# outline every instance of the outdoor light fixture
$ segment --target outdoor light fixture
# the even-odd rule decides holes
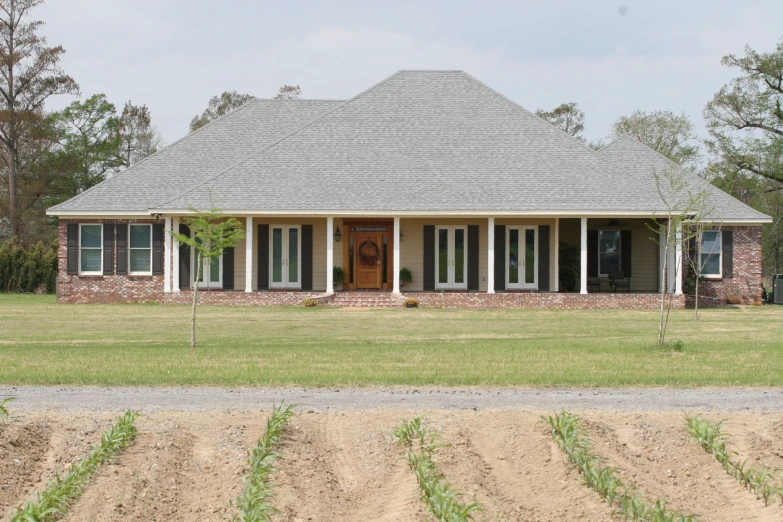
[[[341,231],[340,230],[338,225],[334,234],[334,237],[337,242],[341,241],[342,235]]]
[[[152,215],[155,220],[158,221],[159,221],[162,215],[161,213],[153,213]]]

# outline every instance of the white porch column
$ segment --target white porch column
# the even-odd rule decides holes
[[[327,217],[327,226],[326,224],[327,231],[326,235],[327,247],[326,254],[327,252],[326,267],[327,272],[326,277],[326,293],[330,294],[334,292],[333,276],[334,256],[334,228],[333,217]]]
[[[665,239],[666,237],[665,230],[661,224],[659,231],[659,236],[658,240],[659,250],[659,268],[658,272],[659,282],[659,292],[662,291],[667,292],[668,288],[665,289],[664,285],[666,285],[669,278],[668,275],[668,269],[666,274],[663,271],[664,262],[666,257],[665,254]]]
[[[180,277],[179,242],[172,238],[172,289],[175,293],[180,291],[179,279]],[[176,217],[172,219],[172,227],[175,232],[179,233],[180,218]]]
[[[681,223],[678,223],[676,231],[675,258],[676,265],[675,266],[675,276],[676,280],[675,285],[675,295],[682,295],[683,291],[683,261],[682,238],[682,227]]]
[[[559,218],[555,218],[554,235],[554,292],[559,292],[559,223]]]
[[[393,226],[394,230],[393,249],[393,288],[392,290],[394,294],[400,294],[400,277],[399,273],[400,269],[400,217],[395,217]]]
[[[172,288],[172,282],[171,278],[172,274],[172,259],[173,255],[172,250],[172,238],[171,234],[172,230],[172,217],[165,217],[164,220],[164,293],[170,293]]]
[[[246,238],[245,265],[245,293],[252,293],[252,281],[253,269],[252,271],[253,261],[253,217],[248,216],[246,219],[246,230],[245,234]]]
[[[587,270],[588,263],[587,224],[587,218],[582,217],[581,220],[581,254],[580,261],[581,259],[580,276],[580,294],[587,294],[587,277],[588,279]]]
[[[494,249],[495,219],[492,217],[488,218],[487,247],[487,293],[491,294],[495,294],[494,267],[494,262],[495,254]]]

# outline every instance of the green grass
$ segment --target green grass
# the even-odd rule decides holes
[[[701,321],[694,321],[692,310],[673,310],[669,338],[684,341],[682,353],[648,349],[656,339],[657,319],[655,311],[452,310],[436,309],[345,310],[321,307],[203,307],[199,308],[198,349],[189,348],[189,309],[185,306],[133,305],[56,305],[53,297],[0,295],[0,384],[99,385],[336,386],[440,385],[513,386],[783,386],[783,307],[768,306],[700,311]]]

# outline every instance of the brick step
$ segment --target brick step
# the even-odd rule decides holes
[[[326,306],[360,308],[358,307],[373,308],[396,308],[402,306],[402,300],[386,292],[337,292],[322,304]]]

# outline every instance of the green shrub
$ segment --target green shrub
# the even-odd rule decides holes
[[[404,283],[411,283],[412,281],[412,274],[411,270],[405,267],[404,267],[400,269],[399,276],[401,282]]]
[[[335,287],[341,286],[344,283],[346,276],[345,272],[342,267],[338,266],[333,266],[333,283]]]
[[[56,241],[47,246],[40,242],[32,246],[26,247],[17,239],[12,239],[4,242],[0,248],[0,291],[4,292],[25,293],[54,293],[56,287],[58,246]]]

